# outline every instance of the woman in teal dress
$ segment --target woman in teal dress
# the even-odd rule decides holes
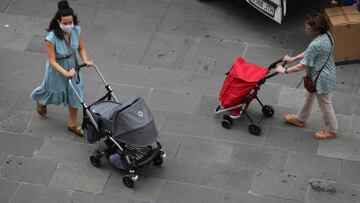
[[[328,32],[329,28],[328,22],[322,13],[313,13],[305,16],[305,31],[314,37],[314,38],[305,51],[293,57],[287,55],[284,57],[284,61],[289,62],[293,62],[301,59],[300,63],[286,69],[282,66],[278,66],[276,72],[288,74],[305,70],[307,74],[314,82],[319,73],[319,76],[316,85],[316,92],[312,93],[305,91],[304,99],[297,113],[298,114],[287,114],[283,115],[284,120],[299,127],[303,127],[308,119],[309,118],[313,102],[316,98],[319,106],[323,114],[324,123],[326,128],[318,131],[313,134],[313,137],[317,139],[326,139],[335,138],[338,133],[338,125],[332,104],[332,92],[334,92],[336,88],[336,68],[333,57],[332,48],[332,38],[330,33]]]
[[[45,77],[41,85],[36,88],[31,95],[33,100],[35,100],[37,105],[37,111],[41,116],[46,117],[47,115],[47,105],[52,104],[58,105],[63,104],[68,107],[69,114],[68,129],[81,137],[83,133],[81,126],[76,121],[78,109],[81,105],[73,90],[70,87],[67,80],[71,77],[72,83],[79,94],[83,99],[83,81],[82,76],[75,72],[74,68],[76,67],[77,63],[76,51],[77,49],[82,60],[88,67],[93,65],[89,59],[80,33],[81,29],[78,23],[77,17],[72,9],[66,0],[62,0],[58,2],[58,10],[52,20],[51,20],[45,40],[45,45],[48,58],[46,62],[46,68]]]

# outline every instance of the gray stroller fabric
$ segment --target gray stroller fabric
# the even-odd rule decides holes
[[[98,123],[100,134],[102,131],[111,132],[113,138],[117,141],[128,144],[136,146],[145,146],[150,145],[155,142],[158,136],[158,133],[151,113],[143,99],[138,97],[122,104],[117,102],[111,101],[104,101],[93,104],[90,108],[90,111],[95,120]]]

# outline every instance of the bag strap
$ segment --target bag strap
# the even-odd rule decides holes
[[[314,82],[315,88],[316,86],[316,84],[318,79],[321,72],[325,67],[332,53],[333,46],[333,42],[329,34],[327,32],[326,34],[328,37],[330,41],[331,45],[331,47],[330,52],[324,64],[320,70],[319,71]]]

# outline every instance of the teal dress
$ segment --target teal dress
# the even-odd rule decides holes
[[[66,106],[70,105],[71,107],[78,108],[81,104],[75,93],[71,88],[69,84],[67,79],[50,65],[47,59],[46,66],[45,77],[41,85],[34,89],[31,95],[32,99],[35,100],[44,105],[53,104],[57,105],[62,104]],[[77,63],[76,52],[79,46],[80,33],[81,29],[80,26],[74,26],[70,33],[70,46],[67,45],[64,40],[59,39],[54,33],[53,31],[48,32],[45,40],[53,44],[55,48],[56,55],[56,59],[57,63],[61,65],[65,70],[69,70],[75,67]],[[83,99],[84,95],[83,90],[83,80],[81,75],[78,73],[71,79],[72,83],[82,99]]]
[[[304,56],[300,63],[307,66],[306,73],[315,81],[318,72],[323,66],[325,63],[325,66],[321,72],[317,81],[316,85],[316,89],[318,94],[327,94],[335,91],[336,87],[336,68],[331,50],[332,49],[331,42],[329,38],[326,34],[322,34],[315,37],[309,45],[305,51]],[[330,33],[327,34],[332,38]],[[331,53],[330,57],[329,57],[330,51]],[[330,58],[327,60],[328,57]]]

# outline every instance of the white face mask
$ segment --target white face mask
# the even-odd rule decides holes
[[[72,30],[74,26],[74,24],[72,23],[68,25],[66,25],[59,23],[60,28],[65,32],[70,33],[71,29]]]

